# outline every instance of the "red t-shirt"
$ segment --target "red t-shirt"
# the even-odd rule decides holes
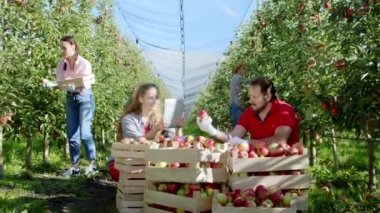
[[[262,122],[261,120],[256,112],[250,107],[243,112],[237,124],[244,127],[251,135],[251,139],[255,139],[257,140],[274,136],[276,128],[280,126],[287,126],[292,128],[292,132],[288,139],[288,144],[291,145],[299,142],[299,125],[297,116],[294,108],[289,104],[283,101],[277,100],[273,100],[271,108],[264,120]]]

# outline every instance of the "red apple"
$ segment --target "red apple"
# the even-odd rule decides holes
[[[353,9],[350,7],[345,7],[344,10],[344,17],[346,18],[350,18],[353,14]]]
[[[269,199],[273,202],[273,204],[277,205],[281,203],[283,195],[281,191],[279,190],[277,190],[269,195]]]
[[[215,162],[211,162],[210,165],[211,168],[221,168],[221,165],[219,163]]]
[[[202,110],[198,112],[197,116],[201,119],[202,119],[208,116],[208,114],[206,110]]]
[[[257,197],[263,200],[267,198],[269,194],[269,190],[264,186],[262,185],[258,185],[255,190],[256,196]]]
[[[181,166],[179,162],[175,162],[170,164],[170,168],[180,168],[180,166]]]
[[[330,10],[332,7],[331,3],[328,1],[324,1],[323,7],[328,10]]]
[[[215,148],[215,141],[212,139],[207,139],[204,143],[204,145],[208,148]]]
[[[293,147],[288,151],[289,156],[290,155],[298,155],[299,154],[299,150],[297,148]]]
[[[258,158],[258,156],[255,151],[254,152],[253,150],[249,152],[248,155],[249,158]]]
[[[262,147],[266,147],[267,146],[265,142],[261,141],[256,141],[254,144],[254,145],[256,149],[257,150],[258,150]]]
[[[298,150],[298,154],[301,155],[302,155],[304,151],[304,147],[303,144],[302,144],[298,142],[298,143],[293,144],[292,147],[292,148],[296,148]]]
[[[194,191],[201,191],[201,185],[199,184],[189,184],[189,190]]]
[[[247,189],[242,192],[242,196],[248,200],[251,200],[255,198],[255,190],[253,188],[249,188]]]
[[[342,69],[346,68],[346,64],[344,59],[340,59],[335,62],[335,66],[337,70],[344,70]]]
[[[246,201],[243,197],[239,196],[233,201],[233,205],[236,207],[244,207],[246,205]]]
[[[202,143],[206,141],[206,138],[203,136],[197,136],[195,139],[196,142],[201,142]]]
[[[269,154],[269,150],[265,147],[260,147],[258,150],[258,154],[260,157],[264,157],[268,155]]]
[[[173,193],[173,194],[177,193],[179,187],[178,186],[176,183],[169,183],[168,182],[166,191],[169,193]]]

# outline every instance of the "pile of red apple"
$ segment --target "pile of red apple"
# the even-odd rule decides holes
[[[273,143],[268,146],[265,142],[256,142],[254,143],[242,143],[235,146],[231,149],[232,154],[233,153],[237,153],[238,158],[247,158],[270,157],[279,157],[283,156],[302,155],[304,151],[304,147],[302,144],[298,143],[294,144],[291,146],[285,143]]]
[[[216,199],[219,204],[223,206],[248,207],[254,208],[257,207],[269,208],[278,207],[290,207],[292,200],[301,195],[302,192],[288,191],[276,189],[269,189],[262,185],[259,185],[254,188],[244,189],[246,190],[235,189],[234,191],[225,193],[220,193],[216,194]]]
[[[201,198],[209,198],[213,196],[214,189],[215,190],[219,190],[221,189],[221,185],[216,183],[195,183],[187,184],[170,182],[168,183],[155,183],[154,186],[153,190],[163,192],[189,197],[193,197],[194,192],[198,191],[200,194]]]

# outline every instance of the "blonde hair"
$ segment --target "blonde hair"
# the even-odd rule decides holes
[[[144,96],[149,89],[154,88],[155,88],[157,92],[157,97],[155,98],[159,99],[159,90],[158,86],[152,83],[146,83],[141,85],[135,90],[134,94],[130,103],[125,105],[124,108],[123,112],[119,120],[117,127],[117,141],[121,141],[123,139],[122,130],[122,120],[125,115],[131,113],[141,114],[142,112],[142,105],[139,99],[139,98]],[[158,102],[149,115],[149,118],[150,124],[154,125],[158,125],[158,124],[161,120],[161,109],[160,102]]]

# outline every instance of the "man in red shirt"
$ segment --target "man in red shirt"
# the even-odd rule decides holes
[[[278,99],[276,95],[276,90],[272,81],[264,77],[258,77],[251,81],[249,87],[250,107],[244,111],[234,129],[229,133],[225,133],[218,130],[212,126],[212,118],[208,116],[201,118],[197,117],[197,122],[200,129],[210,134],[210,135],[223,142],[227,142],[233,144],[237,144],[247,142],[240,138],[244,138],[247,133],[249,132],[253,143],[257,141],[264,141],[268,145],[272,143],[279,143],[284,142],[290,145],[296,144],[299,140],[299,128],[298,119],[294,107],[287,103]]]

